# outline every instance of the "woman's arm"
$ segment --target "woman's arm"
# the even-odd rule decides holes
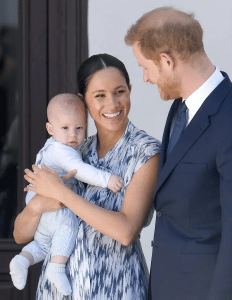
[[[37,214],[35,214],[33,210],[30,209],[29,205],[25,207],[23,211],[16,217],[14,227],[13,235],[16,243],[18,244],[27,243],[34,239],[33,238],[35,231],[40,219],[41,215]],[[42,196],[36,195],[35,198],[41,197]]]
[[[24,209],[17,217],[15,221],[13,235],[15,240],[17,244],[27,243],[33,240],[35,232],[42,214],[47,211],[54,211],[62,208],[65,206],[57,200],[47,198],[37,194],[32,198],[28,204]],[[77,171],[73,171],[65,175],[61,181],[64,183],[75,175]]]
[[[62,208],[63,206],[61,203],[56,200],[52,199],[48,199],[42,196],[38,195],[36,195],[29,203],[24,209],[17,217],[15,221],[13,235],[15,240],[17,244],[27,243],[33,240],[35,232],[42,214],[43,212],[48,211],[53,211]]]
[[[144,223],[153,204],[153,197],[157,178],[159,159],[159,155],[157,154],[152,157],[135,173],[129,185],[126,190],[122,207],[120,212],[110,211],[93,204],[84,199],[65,187],[59,177],[59,176],[50,173],[47,167],[43,170],[33,165],[33,169],[37,174],[34,173],[29,170],[26,171],[25,179],[35,186],[28,186],[28,189],[47,197],[51,197],[53,194],[53,198],[61,202],[70,209],[82,219],[91,226],[102,233],[120,242],[125,245],[129,245],[136,237],[139,233]]]

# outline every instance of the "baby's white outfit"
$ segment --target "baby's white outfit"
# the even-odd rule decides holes
[[[67,208],[64,208],[56,211],[43,213],[34,236],[34,240],[21,250],[31,253],[34,259],[34,263],[37,263],[45,259],[47,253],[51,248],[51,256],[64,256],[69,257],[73,249],[78,230],[79,223],[79,219],[72,211]],[[35,164],[40,167],[42,163],[54,170],[56,170],[59,174],[62,177],[72,170],[76,169],[78,173],[74,177],[65,184],[76,183],[76,179],[89,184],[106,188],[111,174],[108,172],[103,171],[83,162],[82,157],[80,152],[68,146],[56,141],[52,136],[46,142],[44,146],[37,155]],[[29,191],[26,196],[26,205],[35,196],[35,192]]]

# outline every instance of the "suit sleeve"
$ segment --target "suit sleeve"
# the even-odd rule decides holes
[[[224,138],[219,145],[217,155],[216,157],[217,169],[219,173],[220,194],[221,216],[221,241],[218,256],[211,283],[207,300],[227,300],[232,299],[232,137],[231,130],[232,122],[230,122],[227,130],[227,134],[223,134]]]
[[[108,182],[111,175],[109,172],[103,171],[96,168],[88,164],[83,162],[80,152],[68,146],[64,145],[60,143],[56,143],[51,145],[49,151],[54,163],[65,172],[67,173],[75,169],[77,170],[77,174],[75,176],[76,179],[91,185],[99,186],[103,188],[107,188]]]

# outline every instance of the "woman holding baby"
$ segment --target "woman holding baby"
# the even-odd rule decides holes
[[[48,300],[53,299],[125,300],[147,300],[148,286],[148,271],[139,240],[139,234],[152,212],[153,198],[157,177],[159,158],[159,142],[134,126],[129,120],[131,86],[128,74],[123,63],[114,57],[106,54],[93,55],[83,63],[78,72],[78,85],[79,93],[96,125],[97,134],[87,139],[79,148],[84,161],[100,169],[116,174],[124,180],[124,185],[120,192],[114,193],[109,190],[90,185],[85,186],[81,181],[78,186],[78,195],[66,187],[58,175],[46,167],[42,170],[34,166],[33,168],[36,174],[26,169],[26,180],[35,186],[27,187],[37,193],[16,220],[14,236],[18,243],[25,243],[32,240],[39,221],[43,212],[56,210],[66,206],[76,214],[81,220],[73,252],[67,264],[68,274],[72,288],[72,294],[67,297],[62,296],[47,279],[45,272],[49,256],[45,259],[39,282],[36,299]]]

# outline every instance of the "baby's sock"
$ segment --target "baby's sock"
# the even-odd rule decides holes
[[[47,268],[46,273],[47,278],[51,281],[50,282],[54,284],[59,292],[59,293],[66,296],[71,294],[72,290],[68,279],[66,275],[66,264],[62,264],[58,263],[50,262]]]
[[[14,285],[17,289],[21,290],[25,287],[27,278],[28,270],[30,264],[29,260],[25,257],[21,255],[17,255],[11,260],[10,265],[10,274]]]

